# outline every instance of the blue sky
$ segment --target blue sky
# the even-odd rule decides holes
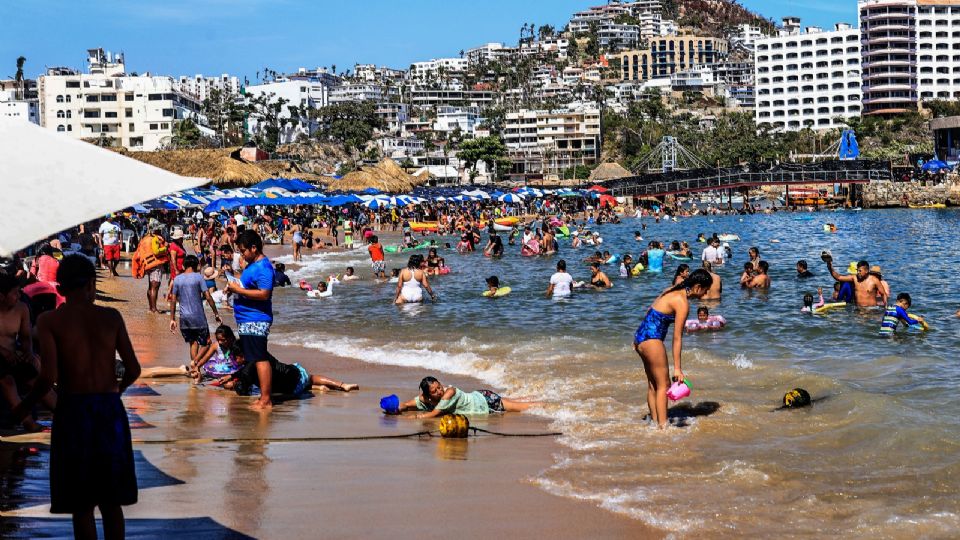
[[[0,77],[12,76],[17,55],[27,57],[27,77],[36,77],[48,66],[64,65],[83,69],[86,49],[96,47],[126,52],[128,71],[173,75],[228,73],[252,79],[265,66],[280,72],[306,67],[335,65],[341,71],[358,62],[404,68],[414,61],[457,55],[460,50],[492,41],[516,43],[521,25],[531,22],[562,27],[573,12],[604,0],[377,0],[355,1],[305,0],[34,0],[6,5],[0,43]],[[805,24],[829,27],[836,21],[856,22],[856,0],[741,0],[742,4],[766,17],[801,16]]]

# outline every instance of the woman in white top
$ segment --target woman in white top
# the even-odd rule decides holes
[[[550,283],[546,292],[546,296],[555,298],[571,296],[574,281],[571,275],[566,272],[566,261],[562,259],[557,262],[557,272],[550,278]]]
[[[423,262],[423,255],[416,254],[409,257],[408,266],[400,272],[396,293],[395,304],[415,303],[423,301],[423,295],[421,285],[425,288],[430,295],[431,299],[436,300],[436,295],[429,284],[426,273],[421,267]]]

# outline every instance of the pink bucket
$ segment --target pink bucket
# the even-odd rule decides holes
[[[670,400],[675,401],[682,399],[690,395],[691,389],[685,378],[683,381],[675,381],[667,391],[667,396]]]

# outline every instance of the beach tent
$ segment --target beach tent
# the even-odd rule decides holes
[[[514,194],[505,194],[498,197],[497,200],[501,202],[512,203],[522,203],[524,200],[523,196],[519,194]]]
[[[207,179],[180,176],[25,121],[0,116],[0,146],[3,150],[2,169],[5,195],[0,198],[0,213],[3,217],[3,226],[0,230],[0,255],[12,253],[59,231],[168,193],[189,189],[208,183]]]

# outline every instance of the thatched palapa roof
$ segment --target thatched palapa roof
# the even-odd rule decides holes
[[[410,191],[415,187],[423,184],[427,181],[427,177],[415,177],[406,173],[396,162],[388,158],[373,166],[368,166],[351,172],[329,184],[329,189],[347,191],[361,191],[371,187],[383,192],[401,193]]]
[[[122,150],[117,150],[130,157],[168,171],[184,176],[210,179],[214,184],[226,186],[249,186],[270,178],[296,178],[310,182],[325,181],[327,177],[301,171],[295,162],[283,160],[248,162],[238,158],[238,148],[226,148],[224,149],[193,149],[167,150],[151,152],[130,152]]]
[[[216,184],[235,185],[251,185],[272,177],[268,172],[253,164],[231,157],[231,149],[185,149],[150,152],[126,152],[127,156],[157,167],[184,176],[208,178]]]
[[[625,177],[634,176],[630,171],[619,164],[614,162],[604,162],[592,171],[589,177],[589,182],[594,183],[621,178]]]

